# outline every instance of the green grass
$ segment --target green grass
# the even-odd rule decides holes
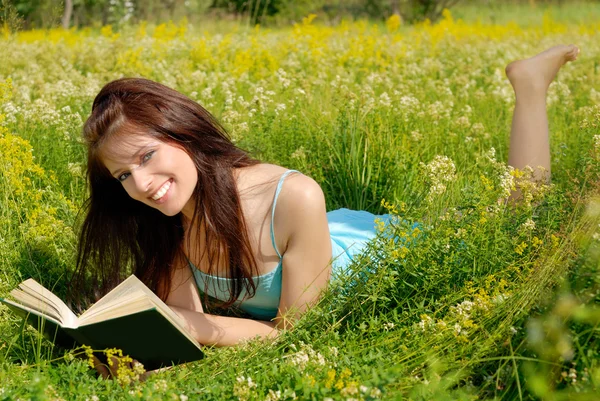
[[[224,122],[237,144],[263,160],[299,170],[319,181],[326,195],[328,209],[344,207],[396,214],[397,220],[351,267],[351,274],[331,284],[319,305],[307,313],[297,326],[272,342],[253,341],[235,348],[206,349],[206,359],[151,376],[146,382],[127,385],[97,378],[86,362],[42,339],[5,308],[0,307],[0,399],[160,399],[326,399],[385,399],[436,400],[595,399],[600,381],[598,244],[600,155],[595,144],[599,125],[600,39],[591,19],[600,12],[596,4],[540,8],[528,15],[524,6],[497,7],[494,21],[480,7],[457,7],[453,17],[466,19],[466,26],[447,19],[438,26],[403,27],[395,33],[380,25],[359,22],[335,27],[300,25],[294,28],[199,34],[196,28],[185,33],[141,34],[138,26],[122,30],[121,35],[80,32],[31,32],[0,39],[0,52],[13,55],[0,66],[0,80],[12,79],[0,87],[0,234],[0,296],[4,296],[22,280],[32,276],[64,297],[68,290],[67,273],[73,268],[79,207],[85,197],[84,172],[85,152],[78,137],[94,96],[104,82],[125,75],[142,75],[170,85],[200,102]],[[536,53],[551,44],[574,42],[583,49],[579,61],[565,66],[550,91],[548,110],[552,133],[553,187],[535,187],[532,205],[508,206],[503,200],[512,102],[512,93],[502,71],[507,62]],[[513,19],[524,28],[503,32],[504,26]],[[545,11],[551,16],[543,30],[538,26]],[[455,173],[442,173],[441,167],[452,163]],[[445,184],[445,191],[431,192],[434,184]],[[484,23],[470,32],[479,15]],[[588,31],[579,31],[580,18]]]

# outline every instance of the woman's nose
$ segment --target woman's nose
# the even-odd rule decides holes
[[[145,197],[151,195],[147,192],[151,189],[151,178],[150,174],[146,173],[141,169],[137,169],[131,172],[131,177],[133,180],[136,191],[139,194]]]

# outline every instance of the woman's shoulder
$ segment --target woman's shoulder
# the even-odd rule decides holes
[[[293,172],[286,175],[283,180],[277,202],[277,208],[285,208],[299,206],[306,202],[318,201],[323,195],[321,188],[317,182],[311,178],[299,172]],[[260,188],[267,194],[273,194],[278,184],[284,175],[289,169],[273,164],[261,163],[238,171],[238,180],[240,187],[240,192],[256,188]]]
[[[277,199],[275,215],[275,223],[277,226],[277,230],[285,239],[289,240],[294,235],[306,230],[310,231],[321,222],[326,221],[326,213],[325,198],[322,190],[319,184],[312,178],[300,173],[291,173],[286,176]]]

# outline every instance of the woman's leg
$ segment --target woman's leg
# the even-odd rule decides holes
[[[508,165],[521,170],[528,166],[534,169],[534,180],[550,181],[550,157],[548,121],[546,109],[546,96],[549,85],[554,79],[559,70],[566,62],[575,60],[580,51],[575,45],[560,45],[551,48],[531,58],[512,62],[506,68],[506,74],[513,87],[516,97],[516,102],[513,117],[511,130]],[[512,197],[519,198],[518,190]]]

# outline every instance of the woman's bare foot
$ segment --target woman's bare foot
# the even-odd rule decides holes
[[[559,45],[548,49],[530,58],[513,62],[506,67],[506,74],[517,96],[536,95],[541,95],[545,96],[549,86],[554,79],[559,70],[567,61],[575,61],[580,51],[579,48],[572,44],[570,45]]]

